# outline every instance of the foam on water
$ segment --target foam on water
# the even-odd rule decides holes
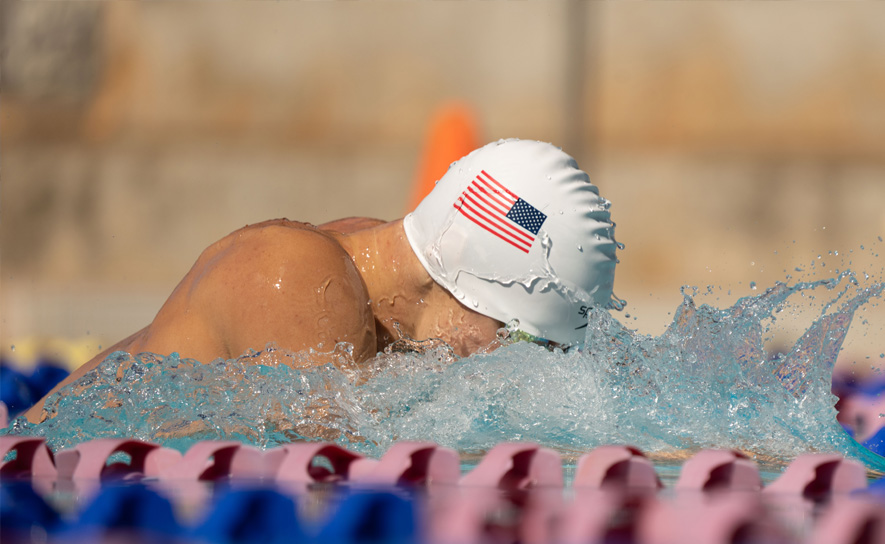
[[[46,402],[52,417],[37,426],[18,418],[7,432],[45,436],[54,449],[97,437],[126,436],[155,441],[183,450],[201,439],[236,439],[266,448],[300,439],[328,439],[375,457],[399,440],[432,440],[465,453],[479,453],[502,441],[535,441],[571,455],[608,443],[630,443],[652,454],[689,453],[704,448],[739,448],[764,460],[785,463],[801,453],[832,450],[864,461],[870,468],[885,469],[885,461],[853,442],[836,421],[835,396],[830,393],[831,370],[856,310],[881,295],[883,284],[861,287],[849,272],[836,279],[791,285],[780,283],[758,295],[745,297],[724,310],[695,302],[695,296],[684,289],[684,299],[668,329],[660,336],[639,335],[602,310],[590,314],[584,349],[552,352],[530,343],[517,343],[462,359],[454,359],[444,344],[420,353],[385,353],[362,365],[353,364],[346,344],[336,348],[337,363],[305,368],[312,355],[287,353],[273,347],[235,359],[205,364],[173,356],[112,354],[103,364]],[[765,349],[772,324],[788,304],[822,289],[829,296],[822,312],[788,352],[771,357]]]

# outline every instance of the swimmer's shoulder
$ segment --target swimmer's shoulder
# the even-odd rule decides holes
[[[296,238],[299,237],[310,237],[317,234],[323,235],[323,231],[318,227],[310,223],[290,220],[285,218],[278,218],[247,225],[232,232],[217,242],[216,245],[222,245],[254,240],[265,236],[288,237]]]
[[[341,242],[342,234],[324,230],[308,223],[277,219],[246,226],[233,232],[208,248],[198,260],[193,269],[194,280],[232,295],[245,290],[250,297],[266,291],[276,299],[288,284],[290,293],[310,288],[311,294],[315,284],[331,281],[353,284],[352,291],[366,290],[351,256]]]
[[[199,316],[222,340],[232,355],[236,355],[246,348],[260,349],[270,340],[282,347],[295,350],[316,346],[318,342],[333,346],[339,341],[349,341],[361,353],[370,349],[374,354],[374,323],[369,304],[367,289],[351,257],[339,241],[341,234],[325,231],[307,223],[278,219],[242,227],[206,249],[178,289],[192,316]],[[177,313],[188,313],[183,306]]]
[[[201,260],[213,259],[218,254],[234,247],[258,243],[271,245],[282,244],[288,249],[308,249],[314,246],[324,246],[329,249],[333,246],[340,246],[339,240],[341,235],[377,226],[387,222],[383,220],[365,217],[348,217],[318,225],[290,220],[285,218],[273,219],[245,226],[229,234],[207,248],[201,256]]]
[[[290,255],[300,253],[311,255],[318,250],[335,252],[343,251],[334,233],[308,223],[281,218],[268,220],[245,226],[232,232],[208,247],[199,258],[198,263],[216,261],[227,254],[253,251],[270,252],[277,255]]]

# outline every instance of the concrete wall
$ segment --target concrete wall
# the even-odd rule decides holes
[[[147,323],[204,246],[243,224],[281,216],[316,222],[353,214],[393,219],[403,214],[430,117],[447,100],[463,101],[475,110],[484,141],[513,136],[554,141],[576,156],[613,204],[618,238],[625,244],[615,290],[630,302],[630,321],[645,332],[661,332],[681,298],[680,285],[715,286],[711,302],[720,306],[789,276],[810,279],[850,268],[884,281],[878,236],[885,234],[885,6],[872,3],[581,3],[577,2],[479,3],[67,3],[3,1],[0,222],[0,345],[4,349],[28,336],[90,336],[94,345],[116,339]],[[868,334],[857,338],[857,358],[876,362],[885,319],[879,307],[868,310]]]

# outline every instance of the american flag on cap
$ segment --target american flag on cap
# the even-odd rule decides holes
[[[511,191],[483,170],[471,182],[454,203],[454,207],[464,216],[482,228],[523,252],[528,253],[537,235],[547,216]]]

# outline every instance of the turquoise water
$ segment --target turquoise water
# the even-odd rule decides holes
[[[199,439],[236,439],[266,448],[299,439],[327,439],[368,455],[379,456],[397,440],[432,440],[468,455],[479,454],[501,441],[536,441],[569,457],[607,443],[632,444],[655,456],[684,456],[703,448],[739,448],[766,463],[786,463],[800,454],[813,451],[834,452],[862,460],[869,468],[885,470],[885,461],[854,443],[837,422],[830,382],[833,365],[857,310],[878,302],[883,284],[860,285],[853,274],[845,273],[834,279],[789,285],[782,282],[722,309],[696,302],[697,295],[686,288],[669,328],[659,336],[639,334],[613,317],[624,315],[602,311],[591,314],[584,348],[563,353],[527,343],[511,344],[489,353],[456,360],[443,344],[422,353],[383,353],[364,365],[353,364],[346,344],[336,347],[337,363],[301,370],[311,355],[287,353],[273,347],[235,359],[201,363],[172,356],[114,354],[77,383],[49,399],[46,406],[55,416],[37,426],[18,418],[7,432],[46,436],[52,448],[63,448],[94,437],[125,436],[160,442],[183,451]],[[804,306],[811,299],[824,302],[810,325],[791,348],[773,357],[767,350],[777,319]]]

